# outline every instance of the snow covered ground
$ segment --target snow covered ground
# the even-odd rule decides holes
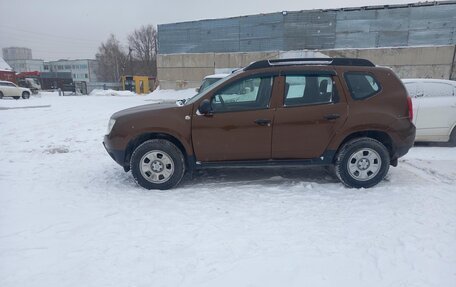
[[[384,182],[369,190],[346,189],[323,169],[298,169],[214,170],[201,172],[193,181],[185,180],[178,188],[167,191],[147,191],[136,186],[130,173],[125,173],[106,153],[101,143],[109,117],[115,111],[128,107],[182,97],[166,91],[160,91],[147,96],[85,96],[59,97],[52,93],[42,94],[29,100],[0,100],[0,287],[44,286],[262,286],[456,286],[456,147],[416,147],[393,168]]]

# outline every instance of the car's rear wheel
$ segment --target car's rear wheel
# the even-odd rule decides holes
[[[158,139],[153,139],[145,142],[138,146],[134,151],[131,157],[130,166],[133,176],[139,185],[147,189],[157,189],[164,190],[169,189],[177,185],[181,180],[185,172],[185,161],[182,152],[172,143],[166,140]]]
[[[337,177],[348,187],[361,188],[368,188],[374,186],[384,179],[384,178],[388,172],[390,163],[390,156],[386,147],[381,143],[374,139],[365,137],[352,140],[344,144],[338,153],[336,157],[335,169]]]
[[[29,99],[30,97],[30,93],[27,92],[23,92],[22,94],[22,98],[25,99]]]
[[[451,133],[449,142],[451,146],[456,146],[456,127],[454,127],[452,133]]]
[[[20,99],[20,96],[14,96],[13,98],[17,100]]]

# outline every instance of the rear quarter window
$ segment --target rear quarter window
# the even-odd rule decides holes
[[[345,79],[351,95],[354,100],[360,100],[368,98],[375,95],[379,92],[381,88],[378,82],[372,75],[365,73],[345,73]]]

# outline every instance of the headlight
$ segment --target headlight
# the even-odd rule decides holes
[[[111,118],[109,121],[107,130],[107,134],[108,136],[111,132],[113,128],[116,121],[116,120]]]

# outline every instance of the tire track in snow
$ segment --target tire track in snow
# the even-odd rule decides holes
[[[427,179],[435,182],[449,184],[454,184],[456,180],[452,177],[445,174],[439,172],[429,167],[425,167],[424,165],[420,165],[411,161],[405,159],[400,162],[408,167],[408,170],[418,175],[424,179]],[[422,160],[418,160],[416,161],[423,162]]]

